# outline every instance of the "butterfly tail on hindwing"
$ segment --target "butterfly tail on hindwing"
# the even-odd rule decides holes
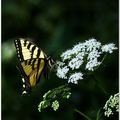
[[[25,95],[30,93],[31,92],[31,88],[28,80],[29,79],[27,75],[25,74],[21,65],[19,64],[16,66],[21,75],[22,79],[22,95]]]

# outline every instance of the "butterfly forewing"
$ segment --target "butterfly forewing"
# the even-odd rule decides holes
[[[15,39],[15,44],[17,52],[18,57],[20,61],[23,61],[34,58],[42,58],[43,59],[47,57],[45,53],[39,48],[31,42],[26,40],[26,39],[21,38],[16,40]]]

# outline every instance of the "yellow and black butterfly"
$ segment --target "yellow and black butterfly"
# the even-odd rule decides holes
[[[30,41],[29,40],[28,38],[24,39],[25,38],[20,38],[16,40],[15,39],[15,44],[18,58],[20,62],[18,65],[18,69],[19,69],[22,75],[23,86],[23,90],[22,94],[25,94],[30,93],[31,89],[39,82],[41,74],[43,73],[45,76],[45,78],[48,78],[48,67],[52,68],[55,63],[53,59],[51,57],[47,57],[47,55],[38,47]]]

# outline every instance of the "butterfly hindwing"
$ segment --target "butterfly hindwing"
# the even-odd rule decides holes
[[[37,58],[39,59],[33,59],[29,65],[29,61],[30,60],[26,60],[28,61],[27,63],[26,61],[21,63],[18,67],[22,74],[22,78],[23,77],[22,79],[23,83],[23,94],[28,93],[29,93],[29,92],[31,89],[32,88],[38,83],[40,79],[39,79],[45,67],[45,63],[44,59]]]
[[[24,69],[25,67],[24,71],[27,73],[25,74],[30,73],[28,74],[30,86],[33,87],[37,84],[36,83],[40,82],[39,81],[39,78],[41,74],[44,69],[45,65],[45,61],[46,60],[42,59],[38,58],[40,59],[36,59],[31,62],[31,65],[25,65]],[[33,63],[34,61],[34,65]]]

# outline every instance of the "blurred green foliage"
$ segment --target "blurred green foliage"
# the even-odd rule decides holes
[[[55,60],[59,59],[60,54],[67,49],[73,46],[72,45],[90,38],[93,37],[99,40],[103,43],[108,43],[113,42],[118,45],[118,1],[112,0],[70,0],[72,1],[64,0],[3,0],[2,3],[2,120],[34,120],[38,119],[43,120],[75,120],[80,119],[84,120],[85,119],[73,110],[76,108],[89,116],[94,120],[99,109],[103,107],[106,101],[110,95],[118,92],[118,51],[110,55],[105,59],[104,63],[96,73],[94,73],[99,82],[96,83],[93,79],[86,80],[82,80],[78,86],[72,86],[72,96],[70,100],[61,102],[59,110],[55,112],[50,108],[43,112],[39,113],[37,108],[39,103],[42,99],[42,95],[50,89],[52,89],[60,85],[64,84],[64,82],[56,77],[55,73],[51,73],[49,81],[46,81],[43,76],[39,83],[33,91],[30,96],[21,97],[21,93],[22,85],[21,77],[19,73],[16,68],[17,60],[13,43],[16,38],[23,37],[28,37],[33,38],[35,43],[43,49],[47,54],[52,56]],[[117,119],[118,115],[114,115],[108,119],[110,120]],[[108,120],[103,115],[101,120]],[[99,87],[102,86],[102,89]]]

